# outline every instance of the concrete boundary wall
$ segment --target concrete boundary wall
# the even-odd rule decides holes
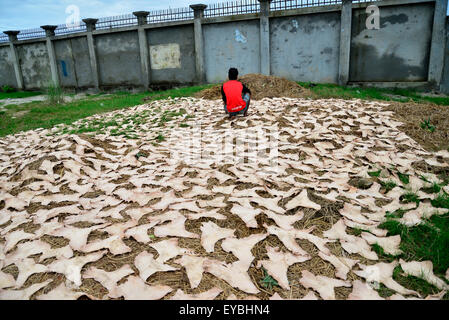
[[[21,89],[34,90],[42,89],[51,81],[75,90],[93,89],[104,90],[115,88],[137,88],[143,90],[153,87],[221,82],[226,79],[228,67],[239,67],[240,74],[258,73],[282,76],[295,81],[308,81],[320,83],[362,83],[367,85],[415,87],[422,85],[449,91],[449,52],[446,21],[447,0],[387,0],[363,3],[354,3],[350,0],[343,0],[341,5],[330,5],[278,11],[270,11],[270,0],[259,0],[261,11],[257,13],[205,18],[203,13],[207,5],[191,5],[195,18],[190,20],[147,24],[146,18],[150,12],[140,11],[134,13],[139,25],[110,29],[96,30],[97,19],[84,19],[88,31],[58,36],[54,33],[56,26],[42,26],[46,34],[45,38],[17,40],[17,31],[7,31],[9,42],[0,44],[0,86],[7,85]],[[366,21],[370,14],[366,10],[369,5],[376,5],[380,11],[380,28],[371,30],[366,27]]]

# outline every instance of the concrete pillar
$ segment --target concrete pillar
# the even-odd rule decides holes
[[[270,66],[271,62],[270,53],[270,39],[269,20],[270,4],[272,0],[258,0],[260,3],[260,70],[261,74],[268,75],[271,73]]]
[[[349,79],[350,57],[351,35],[352,11],[352,0],[342,0],[341,13],[341,26],[340,39],[339,60],[338,83],[341,85],[346,85]]]
[[[204,45],[202,27],[202,20],[204,16],[204,11],[208,5],[200,4],[189,5],[194,11],[194,31],[195,51],[196,73],[196,83],[205,83],[204,57]]]
[[[40,27],[45,30],[46,36],[46,42],[47,50],[49,58],[51,73],[53,83],[59,86],[59,79],[57,67],[55,51],[54,46],[52,39],[55,35],[55,29],[58,27],[55,25],[45,25]]]
[[[95,30],[95,25],[99,19],[95,19],[89,18],[87,19],[83,19],[82,21],[86,24],[87,34],[87,39],[90,61],[92,74],[93,76],[94,85],[97,91],[98,89],[99,91],[99,72],[96,54],[95,45],[92,32]]]
[[[442,75],[443,74],[444,60],[445,43],[446,35],[446,17],[448,2],[447,0],[435,0],[435,6],[432,36],[430,54],[429,66],[428,81],[438,89],[441,83]]]
[[[21,69],[20,64],[18,53],[15,44],[18,41],[17,36],[20,32],[20,31],[11,30],[9,31],[5,31],[4,33],[8,35],[9,40],[10,44],[11,56],[12,57],[15,74],[16,79],[17,87],[20,91],[24,89],[23,77]]]
[[[142,78],[142,83],[144,90],[148,90],[151,79],[149,54],[147,37],[146,36],[146,32],[143,26],[147,24],[147,17],[150,13],[147,11],[138,11],[132,13],[137,17],[138,21],[138,34],[140,53],[141,70]]]

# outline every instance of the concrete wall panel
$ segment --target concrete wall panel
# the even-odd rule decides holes
[[[17,87],[16,77],[15,74],[13,62],[11,52],[11,50],[9,46],[2,46],[4,47],[0,47],[0,86],[2,86],[7,85],[13,87]]]
[[[330,12],[282,18],[275,18],[270,20],[271,74],[281,76],[294,81],[308,81],[322,83],[336,83],[338,79],[339,42],[340,34],[340,12]]]
[[[128,32],[114,33],[95,36],[97,59],[99,67],[100,84],[105,86],[124,85],[131,85],[138,86],[141,82],[140,57],[139,45],[137,32],[130,31]]]
[[[446,20],[446,34],[445,55],[445,59],[444,63],[443,72],[441,83],[440,90],[446,94],[449,94],[449,36],[448,38],[449,30],[449,16]]]
[[[47,86],[51,81],[51,72],[47,49],[45,42],[37,42],[39,43],[34,43],[19,45],[17,47],[21,69],[23,75],[24,89],[41,89]]]
[[[151,57],[156,58],[157,61],[151,61],[151,84],[164,84],[168,83],[177,84],[186,84],[193,83],[195,76],[195,55],[194,32],[193,25],[180,26],[157,29],[151,29],[147,31],[147,35],[149,50]],[[155,54],[156,50],[160,53]]]
[[[260,24],[259,20],[252,20],[250,21],[242,21],[229,23],[213,24],[209,24],[203,25],[205,61],[206,82],[215,83],[223,81],[227,78],[228,69],[231,67],[237,67],[240,75],[251,73],[260,73],[260,56],[259,52],[260,42],[259,32]]]
[[[74,69],[78,85],[78,87],[84,88],[85,87],[90,87],[94,86],[94,84],[90,62],[88,50],[87,37],[80,37],[78,38],[71,38],[71,46],[75,68]]]
[[[364,9],[353,10],[351,52],[350,75],[350,81],[427,81],[431,38],[432,33],[434,6],[433,2],[400,6],[394,6],[380,7],[380,29],[367,30],[366,25],[367,14]]]
[[[58,69],[58,74],[61,87],[77,87],[77,81],[75,68],[75,64],[73,56],[72,49],[71,38],[66,40],[55,41],[54,44],[56,60],[56,64]]]

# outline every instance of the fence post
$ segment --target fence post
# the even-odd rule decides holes
[[[189,7],[194,10],[194,32],[195,50],[196,72],[196,83],[205,83],[204,57],[204,48],[202,26],[202,20],[204,16],[204,11],[208,5],[200,4],[194,4]]]
[[[140,54],[141,68],[142,79],[142,83],[144,87],[144,90],[148,90],[150,82],[150,73],[149,60],[148,43],[145,29],[142,27],[147,24],[147,18],[150,12],[146,11],[137,11],[132,13],[137,17],[138,21],[138,34]]]
[[[12,57],[15,74],[18,89],[23,90],[24,88],[23,77],[20,65],[17,49],[15,45],[16,41],[18,41],[17,35],[21,32],[19,31],[11,30],[9,31],[5,31],[4,33],[8,35],[9,40],[10,44],[11,55]]]
[[[441,83],[444,65],[444,58],[446,31],[446,14],[448,5],[447,0],[436,0],[435,3],[434,19],[433,24],[431,44],[429,63],[428,81],[438,89]]]
[[[45,25],[40,27],[45,30],[46,36],[46,42],[47,50],[49,58],[51,72],[52,80],[53,81],[55,85],[59,86],[59,79],[57,67],[56,60],[54,45],[52,41],[52,39],[55,35],[55,29],[58,27],[55,25]]]
[[[270,54],[270,39],[269,22],[270,4],[272,0],[258,0],[260,3],[260,63],[260,72],[265,75],[271,75],[270,65],[271,61]]]
[[[352,0],[342,0],[341,13],[341,25],[339,57],[339,61],[338,82],[341,85],[346,85],[349,80],[350,57],[351,37],[352,9]]]
[[[87,40],[90,60],[92,75],[93,75],[94,85],[97,91],[98,89],[99,91],[99,71],[98,67],[95,47],[95,43],[93,38],[93,34],[92,32],[96,29],[95,26],[98,20],[98,19],[87,18],[82,20],[86,25],[87,33]]]

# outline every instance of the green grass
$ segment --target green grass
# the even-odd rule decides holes
[[[423,261],[428,260],[432,261],[434,268],[434,272],[438,275],[444,275],[449,266],[449,214],[443,215],[433,215],[423,223],[417,226],[409,227],[403,225],[397,221],[389,219],[378,227],[388,230],[388,236],[401,235],[401,241],[400,248],[403,252],[400,257],[407,261]]]
[[[268,274],[265,268],[262,268],[264,273],[264,277],[263,278],[260,282],[264,287],[270,290],[274,287],[277,286],[279,286],[277,281]]]
[[[376,254],[384,260],[386,260],[389,262],[391,262],[397,259],[397,257],[390,254],[385,253],[384,249],[380,246],[377,244],[373,244],[371,247]]]
[[[385,218],[402,218],[402,217],[406,212],[407,211],[402,209],[398,209],[393,212],[391,212],[387,211],[385,216],[387,217]]]
[[[58,124],[70,124],[76,121],[93,115],[126,108],[141,104],[143,98],[147,98],[151,100],[158,100],[177,97],[186,97],[191,96],[195,93],[211,86],[210,84],[203,86],[195,86],[155,92],[148,92],[133,94],[121,92],[114,94],[110,96],[92,95],[84,99],[58,105],[51,105],[46,102],[35,102],[22,105],[9,105],[4,107],[8,110],[0,116],[0,136],[38,128],[50,128]],[[17,111],[28,111],[25,115],[16,118],[12,118]],[[180,110],[171,114],[167,114],[167,117],[180,114],[184,114],[186,110]],[[95,128],[87,126],[83,131],[88,132]]]
[[[368,175],[372,177],[379,177],[381,173],[381,170],[376,171],[368,172]]]
[[[403,89],[395,88],[391,89],[377,88],[368,88],[339,86],[335,84],[312,84],[309,82],[297,82],[302,86],[310,89],[316,98],[336,98],[349,99],[356,98],[366,100],[378,99],[379,100],[404,102],[413,101],[419,103],[434,103],[440,105],[449,105],[449,97],[431,97],[421,96],[417,90],[409,89]],[[403,96],[401,97],[391,97],[387,95]]]
[[[400,173],[402,172],[397,172],[398,176],[400,180],[403,184],[409,184],[409,175],[405,174]]]
[[[386,193],[387,193],[396,187],[398,185],[395,182],[390,180],[391,181],[387,181],[385,182],[383,181],[379,181],[379,182],[383,188],[384,188]]]
[[[416,193],[412,192],[409,191],[401,196],[401,200],[406,203],[410,203],[412,202],[416,203],[417,206],[419,206],[420,201],[419,197]]]
[[[155,139],[159,142],[161,142],[165,140],[165,138],[162,134],[158,134],[158,135]]]
[[[0,90],[0,100],[11,98],[9,99],[24,98],[40,95],[42,95],[42,93],[40,92],[20,91],[14,92],[7,92],[9,93],[1,92]]]
[[[63,104],[64,102],[64,93],[61,87],[57,83],[53,82],[49,82],[45,90],[46,95],[48,104],[53,105]]]
[[[420,127],[425,130],[427,130],[432,133],[433,132],[435,131],[436,127],[430,123],[430,119],[427,119],[420,123]]]
[[[435,182],[433,182],[431,186],[426,188],[422,188],[423,191],[428,193],[431,194],[439,193],[441,190],[442,186],[439,184]]]
[[[401,235],[401,239],[400,248],[403,252],[397,257],[385,253],[382,247],[376,244],[372,245],[372,249],[376,252],[380,259],[384,261],[391,262],[400,258],[406,261],[432,261],[435,274],[443,279],[446,271],[449,266],[449,234],[449,214],[439,216],[435,215],[421,224],[413,227],[408,227],[390,218],[395,218],[401,216],[406,211],[400,210],[396,210],[396,217],[392,214],[387,214],[387,221],[380,225],[379,228],[388,230],[387,236]],[[423,277],[418,277],[407,275],[403,272],[402,268],[398,265],[394,270],[393,275],[393,279],[403,286],[408,289],[417,291],[421,296],[425,297],[430,294],[435,294],[441,291],[433,285],[424,280]],[[395,293],[381,284],[379,289],[377,290],[380,296],[385,297],[391,296]],[[449,294],[446,294],[442,299],[449,299]]]
[[[432,207],[433,206],[437,208],[442,208],[449,209],[449,195],[445,193],[443,193],[439,195],[433,200],[431,200]]]
[[[424,280],[424,276],[418,277],[413,276],[405,274],[400,265],[398,265],[393,272],[393,279],[401,285],[411,290],[417,291],[423,298],[431,294],[435,294],[441,292],[438,288]]]

